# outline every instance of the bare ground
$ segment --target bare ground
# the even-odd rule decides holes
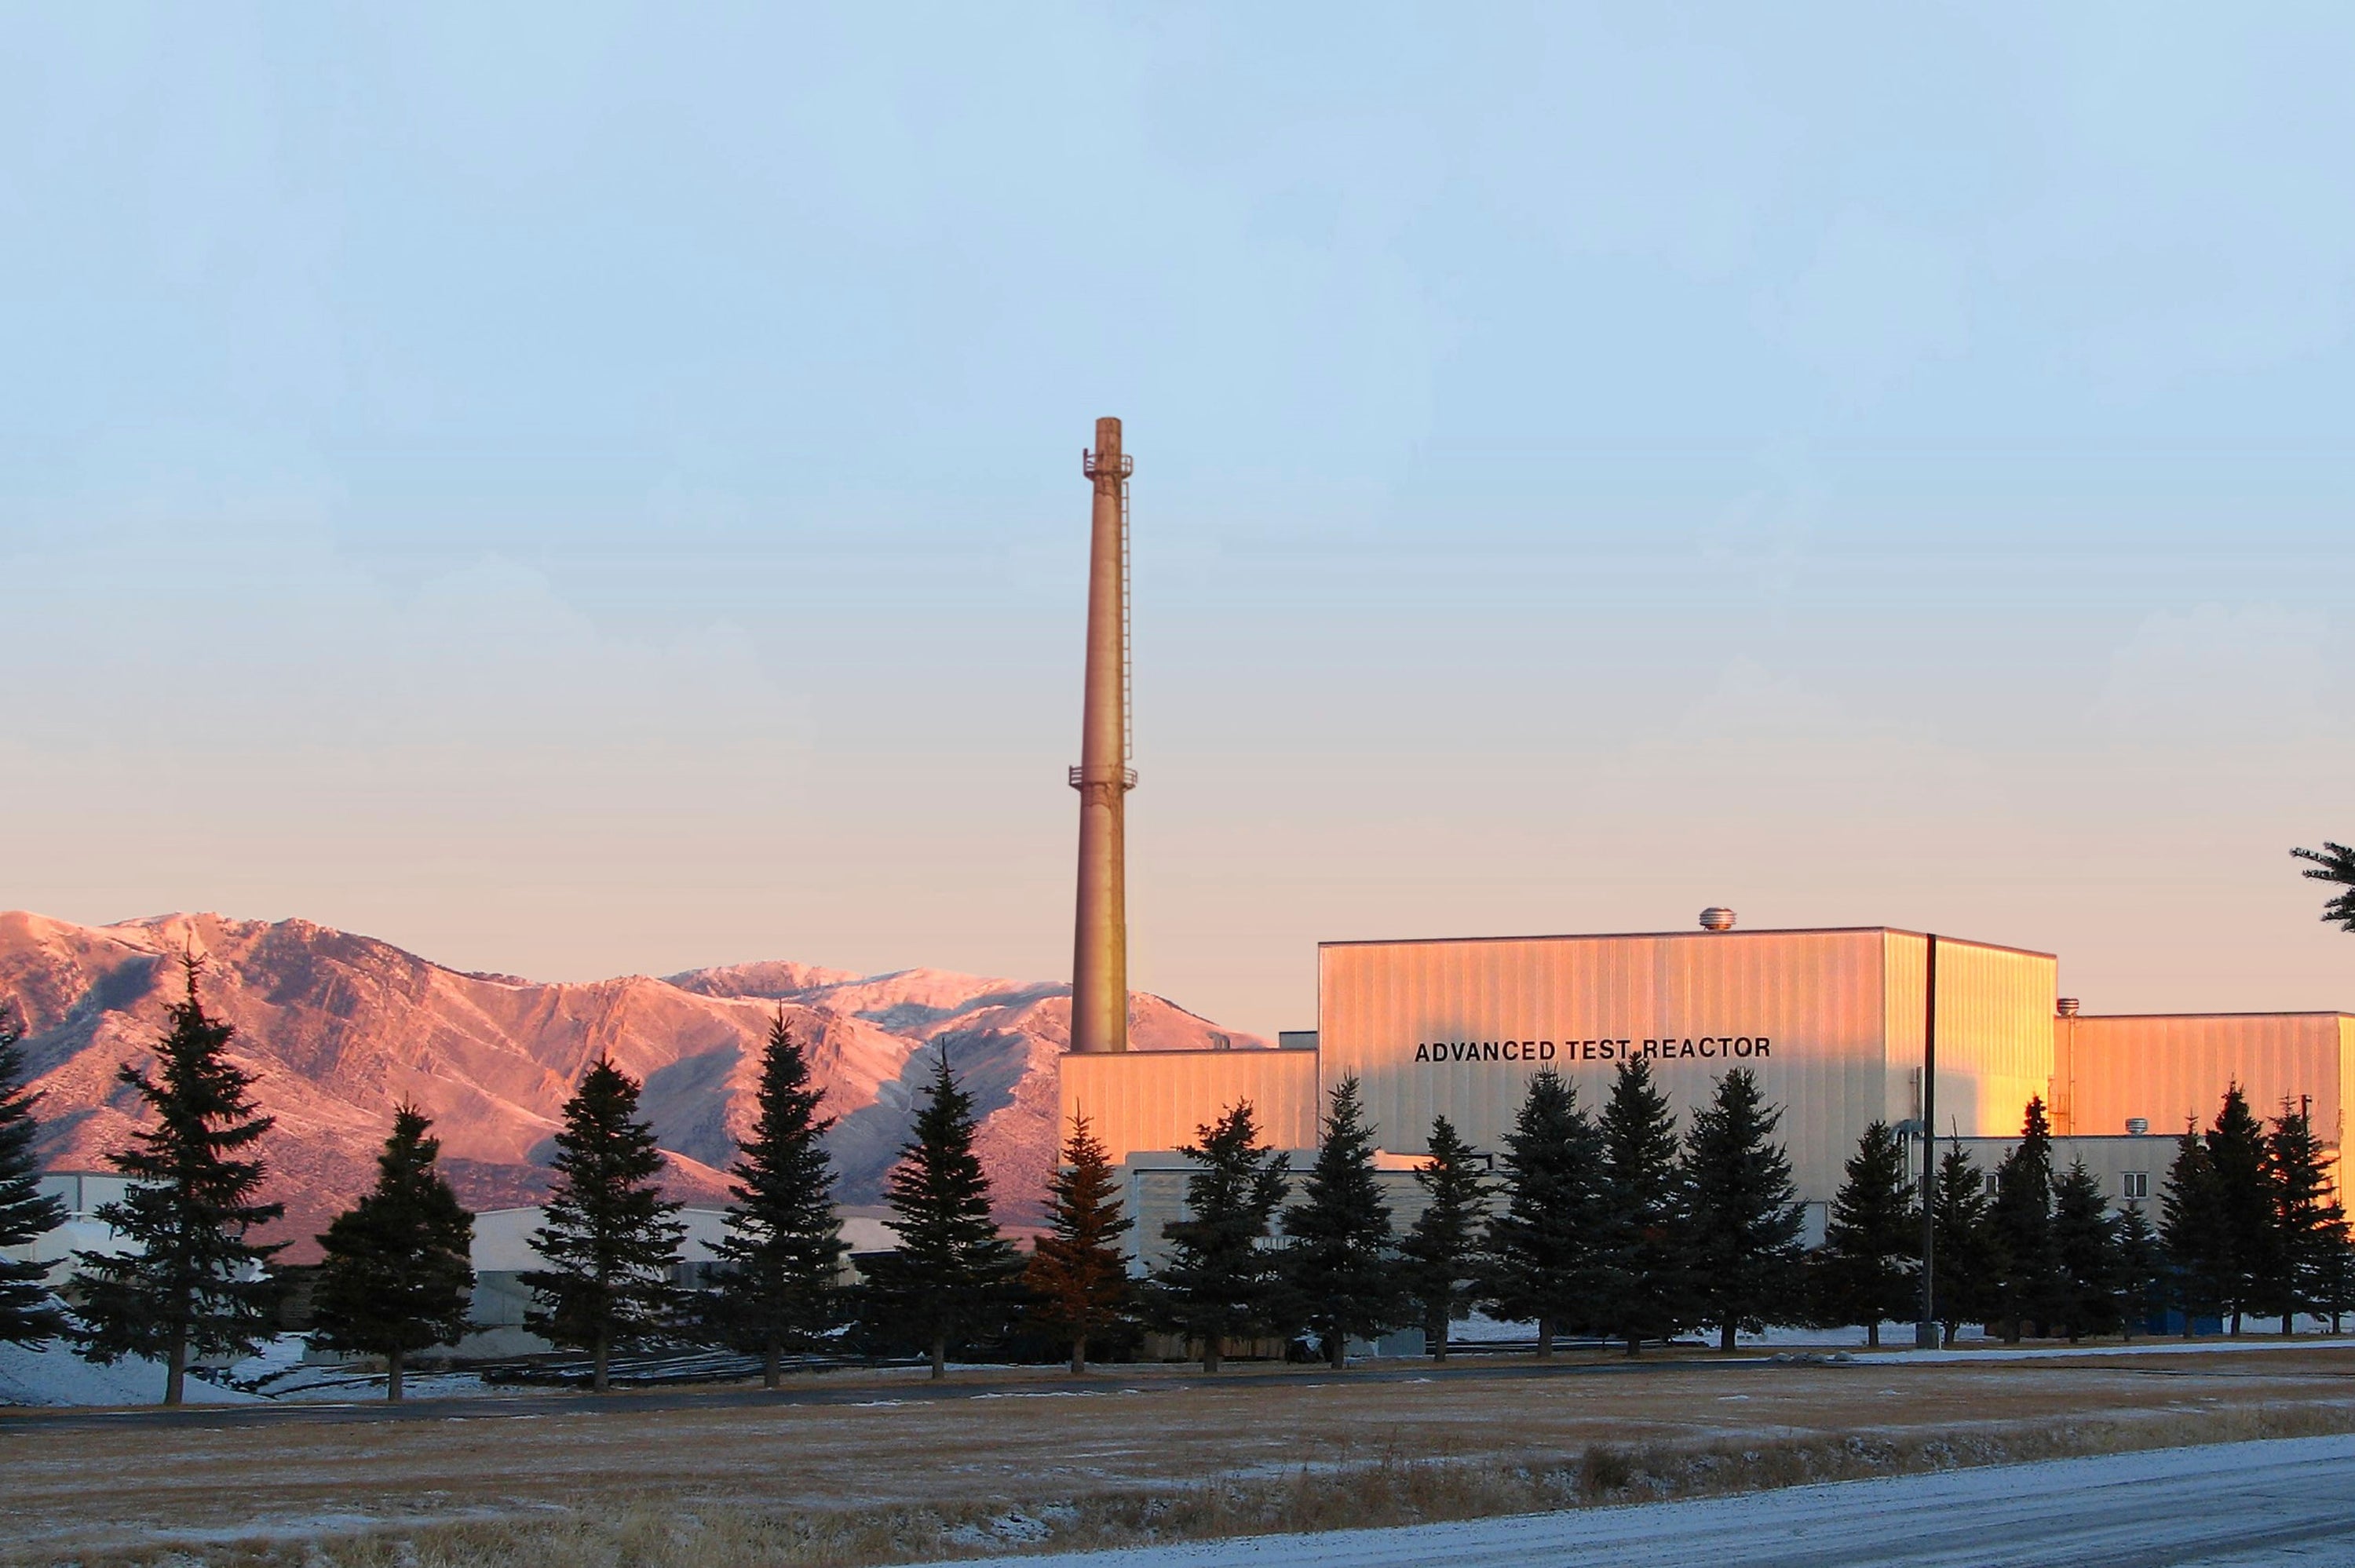
[[[28,1414],[0,1416],[0,1563],[461,1565],[868,1563],[1264,1531],[1411,1522],[2185,1443],[2355,1430],[2355,1349],[1924,1364],[1764,1365],[1696,1357],[1627,1371],[1565,1367],[1561,1375],[1370,1382],[1344,1373],[1307,1385],[1239,1371],[1216,1380],[1155,1367],[1072,1381],[1070,1389],[927,1402],[877,1379],[850,1404],[527,1410],[402,1422],[246,1422],[108,1429]]]

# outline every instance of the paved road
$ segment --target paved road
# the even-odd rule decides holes
[[[1390,1530],[1271,1537],[1137,1551],[1024,1558],[1024,1563],[1091,1568],[2304,1568],[2355,1564],[2355,1436],[2334,1436],[2169,1450],[1823,1486],[1734,1498]]]

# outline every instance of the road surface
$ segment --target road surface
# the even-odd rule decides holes
[[[1162,1548],[1021,1558],[1031,1568],[2307,1568],[2355,1564],[2355,1436],[2209,1446],[1819,1486],[1745,1496],[1397,1529],[1254,1538]]]

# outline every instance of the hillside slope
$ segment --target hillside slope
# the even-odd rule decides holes
[[[979,1141],[1004,1220],[1035,1219],[1055,1143],[1056,1062],[1068,1044],[1068,986],[916,969],[869,978],[781,961],[566,985],[453,971],[381,941],[297,920],[265,923],[179,914],[94,927],[12,911],[0,916],[0,997],[13,997],[25,1018],[48,1169],[100,1169],[133,1129],[136,1097],[114,1080],[119,1063],[147,1065],[184,948],[206,959],[205,1002],[238,1027],[231,1054],[255,1077],[257,1099],[279,1120],[265,1147],[297,1257],[313,1252],[310,1238],[368,1183],[394,1106],[410,1100],[434,1118],[453,1184],[478,1209],[537,1201],[561,1105],[584,1067],[602,1052],[646,1084],[644,1107],[668,1156],[672,1195],[702,1203],[720,1203],[770,1019],[781,1007],[806,1048],[837,1124],[829,1138],[846,1204],[876,1203],[936,1048],[944,1048],[984,1116]],[[1221,1031],[1161,999],[1138,993],[1131,1004],[1136,1048],[1263,1047],[1266,1042]]]

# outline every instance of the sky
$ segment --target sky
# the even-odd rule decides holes
[[[92,923],[196,908],[361,930],[455,967],[571,980],[780,957],[868,972],[925,965],[1037,980],[1069,976],[1088,493],[1078,459],[1099,414],[1123,417],[1134,459],[1135,767],[1129,817],[1132,982],[1241,1030],[1313,1027],[1319,939],[1686,928],[1712,903],[1753,927],[1891,924],[2051,951],[2088,1012],[2355,1007],[2355,953],[2286,850],[2355,837],[2355,100],[2343,88],[2355,17],[2339,6],[313,6],[7,7],[0,173],[0,905]]]

